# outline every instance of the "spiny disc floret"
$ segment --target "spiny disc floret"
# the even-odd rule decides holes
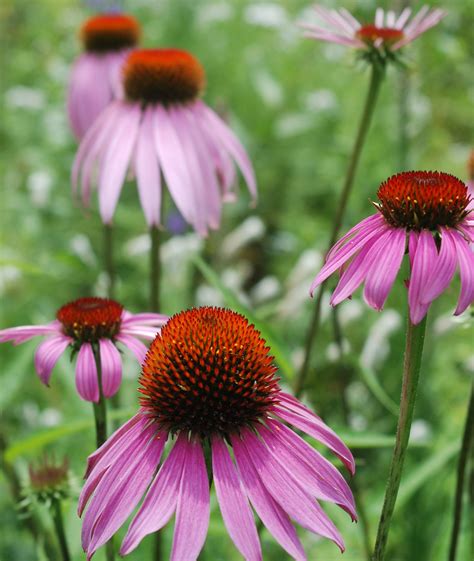
[[[134,17],[124,14],[103,14],[89,18],[83,25],[80,33],[83,44],[86,51],[98,53],[103,53],[120,50],[133,47],[138,43],[140,35],[140,26]]]
[[[124,87],[127,99],[131,101],[139,101],[143,103],[155,103],[159,102],[164,104],[185,103],[196,99],[204,88],[205,76],[203,68],[197,59],[187,51],[176,49],[143,49],[132,52],[126,60],[123,71]]]
[[[363,26],[357,31],[356,36],[361,40],[371,45],[378,41],[379,41],[383,44],[390,44],[402,39],[404,35],[402,30],[388,27],[378,27],[372,24],[368,24]]]
[[[374,204],[390,225],[417,231],[424,229],[436,230],[440,226],[456,227],[468,214],[469,197],[466,185],[454,176],[446,173],[434,171],[412,171],[400,173],[391,177],[381,184],[377,194],[380,202]]]
[[[57,318],[62,324],[64,333],[74,339],[77,343],[87,342],[94,343],[103,338],[113,339],[120,329],[123,306],[114,300],[95,297],[87,297],[76,300],[65,305],[58,310],[57,314]]]
[[[162,428],[172,432],[187,431],[205,438],[214,434],[225,435],[237,432],[242,428],[259,422],[274,401],[279,390],[272,356],[268,356],[269,349],[257,330],[241,315],[226,309],[203,307],[182,312],[172,317],[157,336],[151,345],[143,365],[140,380],[141,405],[158,424]]]

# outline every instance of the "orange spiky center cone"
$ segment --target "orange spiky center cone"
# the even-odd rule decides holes
[[[377,193],[380,203],[376,205],[378,209],[392,226],[415,230],[427,229],[435,230],[440,226],[456,227],[468,214],[469,197],[466,185],[454,176],[446,173],[434,171],[411,171],[397,174],[391,177],[382,183]]]
[[[139,23],[133,17],[126,14],[102,14],[89,18],[83,25],[80,31],[80,36],[86,51],[100,53],[134,47],[138,42],[140,37],[141,31]]]
[[[241,315],[226,309],[203,307],[182,312],[172,317],[157,336],[151,345],[143,365],[139,388],[141,405],[161,428],[172,432],[185,431],[203,437],[236,433],[242,428],[259,422],[276,399],[279,389],[272,357],[259,332]]]
[[[94,343],[103,338],[108,338],[113,339],[120,329],[123,308],[121,304],[113,300],[95,297],[87,297],[76,300],[65,305],[58,310],[56,317],[62,324],[64,333],[73,338],[79,343],[86,342]]]
[[[375,41],[380,40],[384,43],[390,44],[402,39],[404,35],[402,30],[388,27],[386,28],[378,27],[372,24],[368,24],[363,26],[357,31],[356,36],[361,40],[372,45]]]
[[[129,54],[124,66],[123,72],[124,88],[128,100],[154,103],[159,102],[164,104],[189,102],[197,98],[203,90],[205,81],[205,75],[203,67],[195,57],[186,51],[177,49],[140,49]]]

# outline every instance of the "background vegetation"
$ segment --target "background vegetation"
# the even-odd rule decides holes
[[[307,289],[320,264],[367,85],[368,71],[349,49],[303,39],[296,22],[313,17],[305,0],[258,3],[248,0],[127,0],[121,4],[141,21],[145,46],[177,46],[195,52],[207,70],[206,101],[226,116],[248,149],[257,173],[260,197],[257,209],[249,209],[246,188],[241,186],[238,204],[226,206],[221,229],[204,242],[185,229],[177,236],[168,235],[163,250],[163,313],[172,314],[193,304],[227,304],[247,312],[276,344],[282,383],[289,385],[301,359],[304,336],[312,308]],[[2,103],[1,132],[2,244],[1,265],[2,327],[48,322],[63,303],[84,295],[104,293],[104,280],[101,271],[101,225],[95,204],[87,214],[72,202],[69,177],[76,146],[68,127],[65,109],[66,88],[71,64],[80,51],[77,28],[93,10],[76,0],[8,0],[2,6]],[[447,6],[449,17],[406,49],[409,67],[406,83],[397,69],[390,69],[384,84],[346,217],[346,228],[373,211],[370,203],[381,180],[403,169],[440,169],[466,179],[466,163],[473,137],[473,8],[467,0],[453,0]],[[451,316],[459,289],[457,284],[431,308],[412,442],[390,538],[389,560],[445,560],[450,529],[456,460],[474,365],[469,314],[457,319]],[[348,354],[341,358],[334,349],[330,316],[326,317],[313,358],[311,386],[305,398],[347,440],[358,460],[357,478],[373,535],[380,511],[395,429],[403,350],[406,291],[400,278],[382,315],[365,306],[359,295],[339,307]],[[63,359],[55,369],[50,389],[43,387],[33,369],[35,341],[21,346],[1,345],[1,406],[3,410],[0,433],[9,478],[0,477],[0,559],[10,560],[44,559],[41,544],[35,544],[19,518],[9,490],[13,468],[23,482],[27,464],[45,449],[68,455],[79,483],[87,455],[95,449],[91,407],[76,395],[71,365]],[[147,309],[148,265],[146,228],[133,183],[125,187],[116,215],[118,299],[133,312]],[[216,561],[239,560],[214,501],[210,532],[202,559]],[[361,525],[351,524],[349,517],[329,508],[346,540],[345,561],[365,560]],[[309,559],[341,559],[335,545],[301,531]],[[130,359],[120,397],[125,414],[136,409],[136,364]],[[75,500],[70,501],[67,512],[68,536],[76,560],[83,559]],[[376,2],[347,0],[343,5],[362,20],[372,20]],[[262,535],[265,560],[282,560],[286,556],[266,532]],[[468,516],[465,512],[458,560],[469,558]],[[152,537],[128,557],[131,561],[151,558]],[[400,101],[404,87],[408,98],[408,120],[401,118]],[[345,403],[350,409],[348,424],[341,403],[341,388],[346,387]],[[169,200],[165,211],[171,225],[177,223]],[[171,545],[171,525],[165,531],[166,548]],[[200,254],[211,270],[195,265]],[[407,129],[408,141],[400,143],[400,131]]]

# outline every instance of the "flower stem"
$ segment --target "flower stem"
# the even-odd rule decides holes
[[[384,76],[384,68],[374,62],[371,67],[371,77],[363,111],[346,174],[345,181],[340,195],[336,212],[333,222],[327,253],[334,244],[338,236],[354,181],[362,151],[372,118],[381,84]],[[301,394],[304,388],[308,374],[314,341],[318,333],[322,307],[322,301],[326,285],[326,281],[320,285],[316,300],[310,325],[307,334],[303,364],[296,379],[294,390],[297,397]]]
[[[471,387],[470,397],[464,430],[457,470],[457,479],[454,505],[453,522],[448,559],[450,561],[455,561],[456,557],[456,552],[460,528],[461,527],[462,505],[465,478],[470,454],[472,457],[474,442],[474,381]]]
[[[160,249],[160,232],[156,226],[151,226],[150,231],[151,246],[150,249],[150,311],[157,312],[160,310],[160,288],[161,272]]]
[[[57,537],[63,561],[70,561],[71,559],[64,529],[64,526],[62,514],[61,503],[59,500],[55,499],[52,503],[51,508],[52,516]]]
[[[414,409],[422,356],[426,326],[426,316],[419,324],[415,325],[408,319],[401,394],[399,415],[395,445],[391,462],[388,481],[385,493],[384,501],[379,523],[372,561],[382,561],[385,557],[385,551],[391,522],[399,487],[408,444]]]
[[[109,298],[115,298],[115,283],[116,279],[115,270],[115,266],[113,256],[113,229],[112,225],[108,224],[104,224],[104,261],[105,269],[107,276],[108,287],[107,294]]]

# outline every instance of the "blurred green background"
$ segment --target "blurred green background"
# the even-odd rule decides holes
[[[315,20],[307,1],[254,2],[242,0],[131,0],[120,3],[142,23],[144,46],[175,46],[191,50],[208,71],[205,101],[226,116],[249,151],[259,183],[259,205],[250,210],[249,197],[242,183],[237,204],[226,206],[221,229],[204,242],[187,230],[178,236],[167,235],[163,250],[163,313],[171,314],[194,304],[231,304],[248,313],[276,344],[282,383],[289,385],[302,358],[302,347],[313,304],[307,293],[320,264],[367,87],[368,71],[348,48],[304,39],[296,22]],[[65,95],[71,64],[80,51],[76,30],[101,2],[85,4],[75,0],[7,0],[0,9],[2,23],[1,208],[1,327],[48,322],[62,304],[83,295],[104,294],[105,284],[101,266],[102,230],[95,202],[87,213],[72,201],[69,176],[76,145],[67,125]],[[371,203],[380,181],[403,169],[439,169],[467,180],[467,161],[473,140],[473,10],[470,1],[454,0],[447,5],[448,17],[404,50],[409,67],[405,79],[395,67],[387,73],[345,219],[345,229],[373,211]],[[384,491],[395,429],[403,353],[406,292],[400,276],[382,314],[366,307],[358,294],[339,308],[347,353],[340,358],[334,346],[331,321],[327,313],[315,351],[307,400],[352,446],[358,465],[357,479],[373,539]],[[388,560],[446,560],[451,520],[456,461],[474,364],[469,313],[452,318],[459,287],[458,281],[432,306],[410,450],[390,538]],[[38,341],[17,347],[1,345],[0,438],[10,479],[0,478],[0,559],[11,560],[45,559],[41,545],[35,544],[19,518],[9,490],[13,470],[23,482],[27,464],[45,449],[69,456],[79,482],[88,456],[95,448],[90,404],[80,401],[74,389],[73,369],[65,358],[55,368],[50,389],[43,386],[33,370],[33,353]],[[115,220],[117,236],[118,298],[133,313],[147,309],[148,265],[146,228],[133,183],[124,187]],[[214,500],[209,536],[201,559],[208,561],[232,561],[240,558],[226,532]],[[335,508],[328,508],[346,540],[345,561],[366,560],[361,529]],[[310,560],[341,559],[337,546],[302,531],[301,536]],[[75,560],[83,559],[75,499],[67,506],[68,536]],[[137,366],[130,358],[121,395],[122,409],[135,410]],[[371,21],[376,4],[388,8],[389,2],[347,1],[343,5],[363,21]],[[288,558],[265,530],[262,535],[264,559],[278,561]],[[458,561],[469,558],[469,526],[466,498]],[[153,538],[147,537],[129,560],[151,559]],[[206,260],[219,282],[194,264],[198,254]],[[169,550],[173,528],[165,530],[165,547]],[[174,212],[168,200],[165,214]],[[48,524],[45,511],[37,514]]]

